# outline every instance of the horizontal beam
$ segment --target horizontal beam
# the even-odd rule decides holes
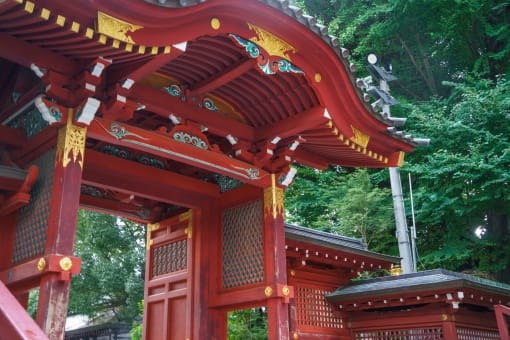
[[[10,268],[7,270],[0,272],[0,281],[5,283],[8,287],[18,288],[19,283],[27,281],[33,282],[36,279],[43,275],[50,273],[58,273],[62,274],[61,279],[65,281],[69,280],[69,273],[74,275],[79,274],[81,267],[81,259],[73,256],[68,256],[57,254],[49,254],[23,263]],[[71,266],[67,269],[63,269],[61,265],[61,260],[66,257],[71,261]]]
[[[254,137],[254,129],[250,126],[228,118],[220,113],[196,106],[192,103],[184,102],[178,97],[174,97],[161,90],[155,89],[147,85],[135,84],[129,98],[146,106],[147,110],[154,112],[159,115],[168,118],[171,113],[182,118],[191,120],[207,127],[211,133],[225,137],[230,134],[247,141],[253,141]]]
[[[101,118],[96,118],[91,124],[87,131],[88,137],[109,143],[138,150],[169,159],[170,159],[216,173],[225,175],[256,186],[263,187],[268,187],[271,183],[271,176],[267,172],[252,165],[230,157],[221,153],[202,149],[198,147],[183,143],[175,140],[168,135],[143,129]]]
[[[145,208],[122,202],[105,199],[82,194],[80,197],[80,207],[92,210],[100,213],[114,215],[122,217],[133,221],[139,223],[143,224],[152,223],[156,221],[156,216],[153,216],[152,213],[146,218],[137,213]]]
[[[101,153],[93,150],[87,149],[85,153],[84,167],[82,179],[82,183],[93,186],[135,195],[135,196],[176,205],[195,206],[208,199],[215,199],[219,197],[219,186],[168,171],[166,171]]]

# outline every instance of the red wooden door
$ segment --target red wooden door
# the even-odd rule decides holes
[[[191,310],[192,303],[191,298],[192,238],[192,210],[188,212],[156,224],[152,224],[147,226],[147,256],[145,290],[144,323],[144,339],[149,340],[172,339],[172,340],[191,339],[191,331],[192,327]]]

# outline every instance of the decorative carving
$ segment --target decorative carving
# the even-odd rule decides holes
[[[114,122],[112,122],[110,126],[110,130],[109,133],[117,139],[120,140],[127,136],[134,136],[143,139],[148,140],[136,134],[134,134],[128,131],[125,127],[118,123]]]
[[[182,143],[189,144],[201,149],[207,150],[209,147],[208,148],[208,143],[196,136],[193,136],[183,131],[178,131],[173,134],[173,139]]]
[[[72,110],[70,109],[68,113],[68,120],[66,125],[59,130],[57,149],[57,160],[62,162],[64,169],[71,161],[75,163],[78,161],[79,165],[83,170],[83,165],[85,145],[87,127],[78,127],[72,123]]]
[[[354,134],[353,138],[352,136],[351,139],[352,141],[358,145],[364,148],[366,148],[369,142],[370,138],[370,136],[364,133],[358,129],[351,125],[351,128]]]
[[[265,188],[264,191],[264,215],[272,214],[273,218],[277,218],[278,214],[283,214],[284,204],[284,190],[281,188],[276,186],[275,179],[275,174],[272,174],[272,183],[271,187]]]
[[[156,168],[161,169],[165,169],[165,165],[163,161],[157,158],[142,154],[136,157],[136,161],[143,164]]]
[[[216,105],[213,100],[207,97],[205,98],[204,98],[202,102],[202,106],[211,111],[217,111],[218,109]]]
[[[37,269],[40,273],[41,272],[46,268],[46,261],[44,257],[42,257],[38,260],[37,265]]]
[[[172,96],[178,97],[181,96],[182,92],[182,88],[178,85],[174,85],[176,84],[165,87],[166,92]]]
[[[301,69],[296,66],[289,61],[285,59],[281,59],[276,56],[272,56],[266,54],[270,51],[263,52],[258,45],[249,40],[247,40],[237,35],[231,33],[229,35],[239,46],[244,47],[249,56],[253,59],[257,58],[258,62],[257,64],[259,68],[262,73],[270,75],[279,72],[304,73]]]
[[[98,22],[98,32],[105,35],[118,40],[128,43],[135,43],[130,34],[138,30],[143,28],[143,26],[133,24],[116,18],[100,11],[98,11],[97,24]]]
[[[71,259],[70,258],[66,256],[66,257],[61,258],[60,262],[59,260],[59,265],[62,270],[64,271],[68,271],[72,268],[73,264]]]
[[[271,33],[255,25],[248,23],[248,27],[255,32],[257,36],[250,39],[250,40],[258,45],[263,47],[269,54],[273,56],[278,56],[290,60],[289,52],[296,53],[297,51],[295,48],[283,40]]]
[[[131,153],[129,150],[120,148],[116,146],[108,144],[106,144],[101,147],[100,151],[106,154],[112,155],[121,158],[130,160],[132,158]]]

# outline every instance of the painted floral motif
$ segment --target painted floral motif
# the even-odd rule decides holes
[[[249,55],[253,59],[258,58],[258,67],[264,74],[271,75],[279,72],[304,73],[301,69],[296,66],[289,61],[285,59],[278,58],[277,56],[268,56],[265,52],[263,53],[260,47],[253,42],[231,33],[229,36],[239,45],[245,48],[245,50]]]
[[[165,88],[165,89],[169,95],[170,94],[171,96],[178,97],[182,94],[182,90],[180,86],[178,85],[170,85],[170,86]]]
[[[208,144],[200,138],[196,136],[193,136],[189,134],[182,131],[178,131],[180,132],[176,132],[173,136],[174,140],[178,141],[179,142],[192,145],[201,149],[207,150],[208,148]]]
[[[211,111],[217,111],[218,109],[215,104],[213,100],[207,97],[203,99],[202,106]]]

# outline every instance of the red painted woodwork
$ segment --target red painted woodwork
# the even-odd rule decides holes
[[[110,156],[91,150],[87,150],[87,160],[84,165],[83,183],[90,185],[111,189],[133,195],[152,199],[161,202],[175,203],[180,205],[191,206],[197,206],[202,202],[208,199],[219,197],[219,191],[217,186],[185,176],[177,174]]]
[[[41,330],[32,318],[27,314],[25,309],[10,292],[1,280],[0,282],[0,331],[1,329],[0,337],[3,339],[34,339],[43,340],[48,338]]]
[[[494,310],[496,317],[499,333],[501,337],[501,340],[510,340],[510,335],[508,323],[508,318],[510,318],[510,308],[506,306],[500,305],[495,305]]]
[[[61,154],[55,163],[54,178],[51,191],[50,211],[48,219],[47,236],[45,248],[45,254],[59,254],[73,256],[74,241],[76,226],[77,212],[79,204],[81,175],[82,169],[79,162],[83,160],[83,154],[73,156],[77,158],[64,166],[63,161],[72,156],[68,154]],[[70,283],[69,278],[70,272],[64,273],[49,273],[43,276],[40,282],[40,293],[36,320],[46,334],[52,339],[63,339]],[[71,127],[67,125],[59,131],[64,136],[69,137]],[[62,151],[65,147],[61,145]]]
[[[148,236],[145,292],[144,326],[144,339],[156,340],[161,339],[191,339],[193,326],[192,301],[193,236],[193,221],[192,210],[155,225],[148,225]]]

